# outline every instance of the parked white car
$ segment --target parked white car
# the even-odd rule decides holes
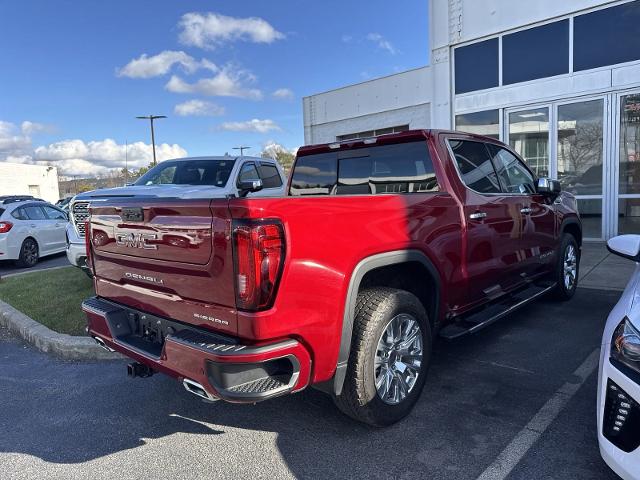
[[[0,260],[15,260],[18,266],[27,268],[35,265],[41,257],[58,253],[64,252],[66,247],[65,232],[68,221],[67,216],[62,210],[46,202],[37,200],[13,198],[9,197],[0,202]]]
[[[636,262],[637,267],[620,299],[608,317],[602,341],[598,389],[598,434],[601,455],[607,464],[620,476],[625,480],[640,479],[640,262],[640,235],[622,235],[609,240],[608,247],[610,252]]]
[[[86,265],[86,250],[84,236],[84,222],[89,218],[89,208],[91,203],[103,201],[115,197],[128,197],[139,196],[189,199],[202,198],[224,198],[228,196],[248,196],[255,197],[284,195],[286,180],[284,171],[277,161],[268,158],[221,156],[219,157],[191,157],[164,161],[148,171],[133,184],[123,187],[96,190],[80,194],[71,200],[69,209],[70,223],[67,229],[67,256],[71,264],[84,269]]]

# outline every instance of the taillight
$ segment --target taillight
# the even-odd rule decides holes
[[[268,309],[273,305],[283,265],[285,253],[285,244],[284,231],[281,223],[276,220],[263,220],[259,221],[235,221],[233,225],[234,253],[236,284],[236,301],[238,309],[254,311]]]
[[[14,224],[8,221],[3,221],[1,222],[0,223],[0,233],[6,233],[10,231]]]

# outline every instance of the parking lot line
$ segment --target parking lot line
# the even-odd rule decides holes
[[[478,480],[504,480],[540,437],[554,421],[562,410],[598,366],[600,349],[598,348],[591,353],[586,360],[572,373],[579,381],[568,382],[558,389],[554,394],[500,454],[490,466],[479,476]]]

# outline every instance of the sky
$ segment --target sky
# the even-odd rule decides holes
[[[248,154],[258,154],[267,145],[276,143],[293,150],[303,144],[302,97],[428,64],[428,5],[426,0],[308,1],[280,0],[207,1],[199,0],[0,0],[0,161],[57,165],[60,174],[86,176],[124,167],[126,142],[130,169],[146,165],[151,161],[149,123],[134,117],[152,114],[169,117],[156,122],[156,145],[159,160],[189,155],[221,155],[239,145],[252,146]]]

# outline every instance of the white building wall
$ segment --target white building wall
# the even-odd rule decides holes
[[[409,124],[411,128],[430,128],[430,107],[432,84],[429,67],[416,69],[303,98],[305,137],[305,144],[333,142],[337,135],[349,134],[372,129],[397,126]]]
[[[305,132],[305,144],[331,143],[335,141],[338,136],[388,127],[396,126],[409,125],[409,129],[426,129],[430,128],[430,104],[425,104],[402,108],[395,110],[387,111],[315,125]]]
[[[0,162],[0,195],[32,195],[53,203],[59,199],[58,176],[56,167]]]

